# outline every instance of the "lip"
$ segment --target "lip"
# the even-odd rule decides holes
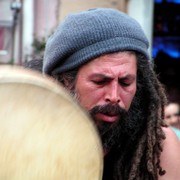
[[[101,120],[107,122],[112,122],[110,123],[115,122],[117,121],[119,116],[117,115],[108,115],[100,113],[96,114],[95,117],[99,120]]]

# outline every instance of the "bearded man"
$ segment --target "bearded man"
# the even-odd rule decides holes
[[[109,179],[120,180],[158,180],[177,180],[180,176],[178,169],[180,166],[180,145],[175,135],[166,125],[164,121],[163,109],[166,103],[166,99],[164,91],[153,70],[151,61],[148,52],[148,41],[141,27],[134,19],[123,13],[117,10],[108,8],[97,8],[68,15],[62,23],[58,26],[56,31],[48,40],[46,46],[43,62],[43,73],[52,76],[62,83],[77,101],[81,107],[85,109],[91,116],[99,131],[102,141],[104,152],[104,169],[103,180]]]

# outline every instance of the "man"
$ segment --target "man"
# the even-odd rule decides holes
[[[178,140],[174,134],[164,123],[163,110],[166,100],[164,92],[152,69],[151,62],[148,53],[148,41],[143,31],[140,26],[135,20],[123,13],[117,10],[105,8],[99,8],[71,14],[59,25],[56,31],[47,42],[43,62],[43,72],[59,80],[79,103],[91,116],[99,131],[102,141],[104,152],[104,172],[103,179],[129,180],[142,179],[177,180],[180,175],[178,169],[180,166],[180,149]]]
[[[165,119],[167,123],[173,130],[175,132],[179,139],[180,141],[180,105],[176,102],[169,102],[165,107]]]

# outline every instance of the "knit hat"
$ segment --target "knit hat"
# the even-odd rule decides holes
[[[89,61],[104,54],[127,50],[131,50],[139,52],[145,55],[146,58],[149,59],[148,50],[148,41],[141,27],[137,21],[126,14],[114,9],[108,8],[97,8],[95,9],[91,9],[77,13],[69,14],[64,20],[57,28],[54,34],[47,41],[45,50],[43,66],[43,72],[47,74],[58,74],[76,68]]]

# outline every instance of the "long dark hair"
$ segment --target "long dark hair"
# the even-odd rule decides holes
[[[151,180],[158,180],[158,174],[161,175],[165,174],[165,170],[163,170],[160,164],[160,155],[162,151],[162,142],[165,138],[165,134],[162,130],[162,127],[167,125],[163,122],[164,116],[163,110],[166,103],[166,98],[165,94],[164,89],[161,84],[158,80],[156,75],[153,70],[152,62],[147,60],[143,55],[137,53],[137,65],[138,69],[137,76],[137,91],[129,111],[130,120],[129,124],[134,124],[131,126],[129,126],[128,133],[124,135],[124,142],[120,142],[124,145],[119,148],[114,149],[105,159],[104,166],[104,180],[109,179],[113,179],[117,180],[121,179],[134,180],[142,179]],[[110,167],[113,167],[112,172],[109,172]],[[132,134],[129,138],[128,134]]]
[[[165,170],[163,170],[160,164],[160,155],[162,151],[162,142],[165,138],[165,135],[162,129],[163,126],[166,126],[163,120],[164,116],[163,110],[166,103],[166,98],[165,94],[164,89],[158,79],[153,69],[152,62],[146,59],[142,54],[136,53],[137,59],[137,91],[131,106],[129,110],[129,125],[124,136],[119,143],[123,145],[115,148],[104,158],[104,171],[103,180],[122,180],[136,180],[140,179],[153,180],[158,180],[158,174],[161,175],[165,174]],[[59,81],[64,84],[64,81],[68,81],[72,85],[69,91],[73,91],[75,87],[75,82],[78,69],[61,74],[54,77]]]

